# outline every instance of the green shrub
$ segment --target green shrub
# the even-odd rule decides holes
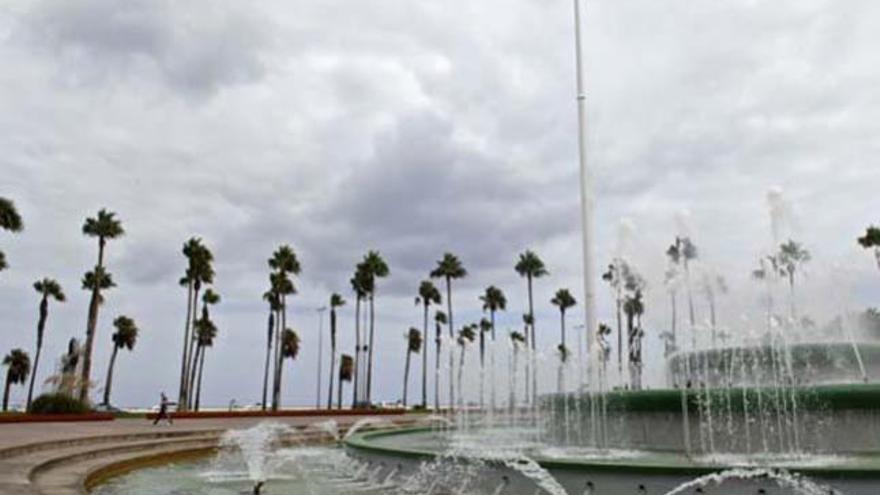
[[[32,403],[28,412],[35,414],[76,414],[87,413],[91,411],[90,405],[76,398],[71,397],[65,394],[45,394],[36,398]]]

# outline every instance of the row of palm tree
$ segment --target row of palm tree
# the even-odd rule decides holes
[[[187,261],[186,269],[179,282],[180,287],[186,287],[187,299],[183,346],[181,354],[181,367],[178,394],[178,408],[184,411],[197,406],[201,380],[201,372],[197,372],[203,365],[205,348],[211,346],[216,335],[216,326],[210,316],[209,306],[219,303],[220,296],[210,287],[214,282],[213,254],[200,238],[194,237],[183,243],[182,252]],[[199,309],[199,301],[202,305],[201,313]]]
[[[98,245],[97,262],[93,269],[86,272],[82,280],[82,288],[90,292],[86,330],[85,346],[81,354],[81,367],[78,385],[78,395],[81,401],[87,400],[91,382],[92,356],[100,308],[104,301],[102,292],[115,286],[112,276],[107,270],[104,262],[107,242],[124,235],[124,230],[113,212],[101,208],[96,216],[87,218],[83,224],[82,231],[84,235],[97,239]],[[34,283],[34,288],[40,296],[38,311],[37,331],[34,362],[31,370],[29,356],[23,351],[9,354],[10,360],[17,362],[15,378],[19,378],[24,367],[20,365],[22,356],[28,357],[27,373],[30,377],[27,399],[27,408],[32,404],[35,382],[43,347],[49,311],[49,301],[64,302],[66,297],[61,286],[56,280],[46,277]],[[10,199],[0,197],[0,229],[18,233],[24,229],[23,221],[14,204]],[[130,349],[134,345],[133,341],[116,344],[117,332],[114,336],[114,350],[111,365],[108,369],[108,383],[105,387],[105,404],[108,400],[113,366],[118,344]],[[4,254],[0,250],[0,271],[8,267]]]
[[[270,306],[270,311],[274,311],[274,330],[270,330],[270,340],[274,340],[274,347],[272,393],[271,409],[276,412],[280,407],[283,371],[283,366],[286,359],[296,360],[299,349],[299,338],[295,331],[287,326],[287,299],[297,292],[292,277],[301,275],[301,265],[295,251],[288,245],[281,245],[268,260],[268,265],[271,270],[269,278],[270,288],[264,295],[264,299],[268,301]],[[266,350],[271,353],[271,345]],[[266,408],[265,399],[262,406]]]
[[[354,381],[354,405],[372,402],[375,332],[375,308],[377,281],[390,275],[390,268],[378,251],[370,251],[357,266],[350,283],[355,294],[355,356],[342,355],[337,366],[337,310],[347,302],[337,293],[330,295],[331,366],[327,407],[331,406],[335,385],[338,399],[344,382]],[[182,246],[188,265],[180,284],[187,289],[187,307],[181,363],[180,408],[199,408],[205,356],[217,336],[217,328],[208,309],[219,302],[220,297],[211,287],[214,277],[212,252],[197,238],[192,238]],[[270,288],[263,297],[270,304],[263,390],[263,408],[268,404],[269,369],[273,370],[271,408],[279,409],[284,360],[297,358],[300,337],[287,325],[287,298],[297,292],[293,280],[302,269],[292,247],[280,246],[269,260]],[[479,299],[488,318],[455,330],[452,293],[453,282],[469,274],[457,256],[446,252],[429,275],[446,283],[446,311],[434,311],[436,352],[435,375],[439,375],[443,325],[447,325],[449,341],[459,343],[459,378],[455,380],[453,352],[449,352],[449,398],[454,400],[456,383],[460,389],[465,347],[480,337],[480,370],[486,369],[486,334],[494,342],[496,312],[506,310],[507,300],[502,290],[489,285]],[[97,261],[93,268],[84,274],[81,287],[90,292],[84,345],[77,388],[79,399],[88,400],[94,342],[105,291],[116,286],[111,273],[106,269],[105,256],[108,242],[126,234],[115,213],[102,208],[96,216],[85,219],[82,234],[97,240]],[[618,366],[622,368],[623,340],[623,318],[625,314],[630,366],[641,366],[641,348],[644,281],[623,258],[615,258],[603,276],[614,292],[617,312]],[[11,352],[3,362],[9,366],[7,387],[30,378],[27,403],[31,403],[47,325],[50,301],[63,302],[67,299],[59,282],[47,277],[33,284],[40,297],[34,364],[21,348]],[[670,290],[672,311],[671,334],[667,340],[667,353],[677,348],[677,279],[684,279],[690,328],[696,328],[696,311],[690,280],[692,263],[699,257],[696,246],[688,237],[678,237],[666,252],[670,265],[667,280]],[[407,347],[405,378],[408,383],[411,353],[422,353],[421,405],[427,408],[428,336],[431,306],[443,304],[441,291],[428,279],[419,285],[416,303],[422,307],[422,330],[412,327],[406,335]],[[795,280],[801,266],[811,260],[810,252],[791,239],[779,246],[778,252],[764,258],[754,277],[765,280],[772,275],[785,279],[790,289],[790,317],[796,318]],[[527,284],[528,310],[523,316],[524,330],[515,340],[534,353],[536,349],[536,330],[533,295],[534,280],[549,275],[545,265],[533,251],[521,253],[514,268]],[[104,393],[104,403],[109,404],[113,371],[119,349],[134,349],[138,326],[129,317],[121,316],[114,320],[113,346]],[[550,302],[560,310],[560,362],[565,363],[570,352],[566,344],[566,311],[577,303],[567,288],[558,290]],[[13,202],[0,197],[0,229],[19,233],[25,226]],[[711,281],[704,276],[704,290],[709,306],[714,341],[716,289],[725,290],[723,278]],[[880,228],[870,225],[858,242],[864,249],[872,249],[880,268]],[[526,401],[535,400],[537,376],[526,362]],[[0,271],[8,267],[5,254],[0,250]],[[439,405],[439,380],[435,380],[435,404]],[[404,383],[404,401],[409,397]],[[365,317],[362,329],[361,306]]]
[[[461,387],[465,348],[479,338],[480,376],[480,406],[485,405],[484,389],[483,384],[485,380],[487,337],[494,343],[496,336],[496,313],[507,309],[507,299],[503,291],[492,284],[479,297],[483,312],[489,314],[477,323],[465,324],[456,333],[453,319],[452,282],[467,276],[467,271],[457,256],[446,252],[430,273],[430,277],[445,280],[446,296],[446,311],[436,310],[434,321],[436,328],[435,342],[436,346],[435,377],[435,408],[439,408],[439,387],[440,357],[442,353],[442,327],[446,325],[449,332],[449,342],[455,342],[459,347],[458,377],[455,376],[455,365],[453,351],[449,350],[448,382],[450,404],[457,398],[462,400]],[[410,353],[422,353],[422,394],[421,407],[427,408],[428,338],[429,313],[432,305],[442,305],[441,293],[431,280],[425,280],[420,283],[415,301],[422,310],[422,331],[412,327],[406,334],[407,356],[404,372],[404,396],[406,401],[407,395]],[[542,260],[533,251],[527,251],[520,255],[514,268],[519,275],[526,279],[529,305],[528,312],[523,315],[525,326],[523,334],[524,343],[533,356],[536,349],[534,319],[533,283],[535,279],[545,276],[548,272]],[[561,366],[565,363],[569,354],[566,344],[566,331],[565,320],[566,312],[577,303],[568,289],[559,289],[550,302],[560,310],[560,343],[558,347]],[[536,374],[526,378],[526,400],[534,400],[537,388]],[[490,400],[494,408],[496,399],[494,393]],[[527,361],[527,372],[535,365]],[[494,373],[495,365],[493,360],[489,367]],[[454,393],[457,385],[459,389],[459,394]],[[494,354],[489,355],[494,360]]]

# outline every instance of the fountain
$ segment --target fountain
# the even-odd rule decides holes
[[[762,253],[753,275],[761,297],[759,316],[728,327],[719,324],[720,294],[728,290],[720,275],[700,265],[689,229],[682,227],[666,254],[671,262],[664,281],[672,302],[670,327],[659,333],[665,348],[666,388],[647,389],[643,383],[642,320],[647,283],[620,252],[602,278],[612,283],[617,304],[617,329],[597,322],[593,234],[591,174],[586,162],[586,108],[581,53],[579,0],[575,0],[578,56],[577,72],[584,244],[585,335],[577,345],[576,362],[572,364],[565,349],[529,347],[519,332],[485,343],[489,369],[482,360],[466,359],[466,342],[438,336],[448,357],[449,367],[439,374],[441,355],[436,356],[438,382],[447,374],[449,415],[430,415],[414,428],[396,428],[381,419],[362,419],[340,437],[337,424],[325,421],[310,428],[330,434],[342,447],[286,447],[280,439],[291,430],[269,423],[224,437],[222,451],[234,451],[232,462],[222,454],[208,466],[192,467],[205,481],[266,491],[317,493],[551,495],[744,495],[874,495],[880,491],[880,383],[880,344],[858,336],[846,311],[821,327],[798,311],[794,280],[810,254],[782,234],[790,211],[779,188],[768,193],[773,252]],[[706,322],[698,321],[695,299],[704,296],[710,311]],[[617,331],[617,367],[605,338]],[[106,494],[136,492],[136,482]],[[537,394],[540,382],[556,392]],[[688,317],[679,321],[679,303]],[[164,475],[154,471],[150,484]]]

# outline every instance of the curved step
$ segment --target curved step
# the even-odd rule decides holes
[[[216,445],[220,437],[207,435],[197,437],[156,441],[129,442],[116,444],[106,447],[94,449],[79,450],[61,455],[51,455],[33,464],[28,473],[28,479],[32,482],[38,482],[40,477],[50,471],[69,464],[75,464],[94,459],[104,458],[120,454],[148,451],[158,448],[189,447],[196,443],[199,447],[205,444]]]
[[[222,435],[227,429],[207,429],[202,430],[162,431],[86,436],[74,437],[17,445],[0,449],[0,462],[16,457],[29,454],[33,452],[83,445],[89,445],[146,439],[175,438],[211,434]]]
[[[168,460],[183,452],[210,452],[216,448],[216,441],[212,440],[202,441],[189,441],[166,444],[155,445],[151,447],[132,450],[120,450],[116,452],[107,452],[99,456],[80,456],[75,460],[71,459],[56,465],[38,475],[31,485],[37,495],[68,495],[88,493],[87,488],[88,480],[94,477],[94,473],[122,463],[131,463],[137,466],[142,466],[137,460],[155,458]]]

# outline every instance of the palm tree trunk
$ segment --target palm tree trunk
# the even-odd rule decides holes
[[[279,365],[277,372],[277,383],[278,389],[279,401],[280,403],[280,393],[281,385],[283,377],[283,356],[280,362],[279,363],[280,367]]]
[[[280,408],[281,388],[283,361],[283,356],[281,352],[281,344],[282,334],[287,330],[286,319],[286,295],[282,295],[281,300],[281,305],[280,316],[281,326],[276,333],[276,349],[275,380],[273,384],[273,410],[276,411]]]
[[[494,412],[496,405],[495,376],[495,310],[490,310],[490,320],[492,332],[491,337],[492,348],[490,354],[490,366],[491,370],[490,385],[490,406]]]
[[[276,411],[278,407],[277,401],[276,386],[278,378],[278,370],[280,355],[280,335],[283,330],[281,323],[281,312],[279,308],[274,311],[275,317],[274,325],[275,329],[273,337],[272,365],[272,395],[271,410]]]
[[[366,394],[367,403],[372,405],[372,375],[373,365],[374,343],[374,325],[375,321],[374,314],[374,294],[371,292],[369,300],[369,310],[370,314],[369,329],[369,343],[367,367]]]
[[[34,386],[40,359],[42,346],[42,342],[38,340],[35,356],[34,364],[30,379],[29,389],[28,393],[26,406],[26,410],[29,410],[32,402]]]
[[[27,399],[26,406],[26,410],[29,410],[32,402],[34,386],[39,364],[46,322],[48,315],[48,295],[44,292],[39,307],[39,315],[37,329],[37,337],[34,366],[31,373]]]
[[[337,409],[342,409],[342,405],[343,387],[344,382],[340,377],[339,384],[337,391]]]
[[[565,309],[561,309],[561,343],[564,348],[566,344],[566,336],[565,313]]]
[[[452,303],[451,292],[451,277],[446,276],[447,297],[448,320],[450,341],[449,362],[449,397],[450,405],[454,410],[454,365],[453,348],[451,343],[454,338],[454,329]]]
[[[440,395],[439,391],[440,383],[440,365],[442,345],[442,339],[441,332],[442,332],[439,322],[436,325],[436,335],[435,342],[436,346],[435,365],[434,394],[435,412],[439,412],[440,408]]]
[[[358,391],[359,381],[360,359],[361,346],[360,319],[360,314],[361,298],[357,296],[356,301],[355,319],[356,321],[355,329],[356,337],[356,346],[354,363],[352,408],[356,408],[358,405]]]
[[[111,356],[108,367],[107,377],[105,383],[103,402],[104,405],[110,405],[110,399],[112,384],[113,373],[116,359],[119,347],[114,344],[113,350]]]
[[[672,340],[673,344],[677,346],[677,298],[676,293],[673,289],[671,292],[671,300],[672,318],[671,327]]]
[[[634,389],[635,385],[634,367],[635,365],[632,352],[633,348],[634,330],[634,322],[633,315],[628,312],[627,315],[627,325],[628,339],[630,352],[628,358],[628,369],[630,376],[630,387]]]
[[[189,344],[193,303],[193,283],[190,281],[187,288],[187,306],[183,347],[181,359],[181,366],[180,381],[178,401],[178,405],[185,403],[187,393],[186,384],[187,369],[186,368]]]
[[[5,386],[4,393],[3,397],[2,412],[7,412],[10,392],[11,382],[10,378],[10,373],[11,372],[7,371]]]
[[[97,324],[99,300],[99,282],[97,279],[92,292],[88,313],[86,343],[83,352],[81,380],[79,394],[79,399],[85,402],[88,400],[88,396],[94,339]],[[100,236],[99,243],[98,263],[96,267],[96,274],[103,266],[103,262],[105,239]]]
[[[457,376],[458,384],[458,402],[463,409],[464,403],[464,397],[462,385],[462,381],[464,365],[465,353],[466,346],[461,344],[461,349]]]
[[[195,324],[198,318],[198,303],[201,286],[196,285],[193,290],[189,339],[189,343],[187,348],[186,361],[184,366],[185,370],[184,382],[183,386],[184,394],[183,399],[178,404],[178,409],[188,410],[191,400],[192,390],[191,369],[195,348],[197,345],[197,338],[195,330]]]
[[[404,379],[403,390],[403,397],[402,401],[404,408],[407,406],[407,399],[408,385],[410,364],[411,356],[411,352],[408,347],[406,354],[405,365]]]
[[[797,318],[796,306],[795,295],[795,287],[794,272],[789,273],[790,297],[790,307],[791,319],[794,320]]]
[[[272,353],[274,334],[275,336],[275,323],[272,309],[270,311],[270,321],[267,339],[266,357],[265,359],[264,376],[262,394],[262,411],[267,411],[268,378],[270,365],[270,358]]]
[[[86,343],[82,355],[82,365],[81,380],[79,392],[79,400],[84,402],[88,401],[88,395],[90,384],[90,374],[92,359],[92,352],[94,344],[94,338],[97,324],[98,314],[98,306],[99,296],[98,281],[96,281],[96,285],[92,292],[88,313]]]
[[[429,302],[424,305],[423,339],[422,360],[422,397],[421,406],[423,409],[427,409],[427,379],[428,339],[427,335],[428,329],[428,324]]]
[[[484,395],[485,369],[485,332],[481,329],[479,330],[480,334],[480,387],[479,391],[480,399],[480,404],[481,412],[485,407]]]
[[[516,380],[518,369],[518,347],[514,343],[514,348],[512,352],[512,367],[511,374],[510,401],[510,412],[513,413],[516,407],[516,389],[517,385]]]
[[[331,352],[329,386],[327,404],[327,410],[332,409],[332,400],[333,396],[335,371],[336,357],[336,311],[331,306],[330,316],[331,338]]]
[[[616,295],[616,316],[618,340],[617,352],[618,356],[618,372],[619,376],[623,377],[623,336],[622,313],[622,299],[620,290],[618,287]]]
[[[196,380],[197,376],[199,359],[204,350],[204,346],[198,344],[192,360],[189,364],[190,368],[189,385],[188,403],[187,405],[188,409],[192,409],[195,403]]]
[[[530,361],[534,362],[536,350],[536,341],[535,322],[533,306],[533,280],[531,275],[527,276],[528,286],[528,292],[530,323],[529,325],[531,330],[531,352]],[[532,387],[530,401],[532,403],[536,400],[537,394],[537,366],[534,366],[531,377],[532,383]]]
[[[201,355],[199,361],[199,369],[198,373],[196,394],[195,405],[195,410],[197,413],[200,409],[200,401],[202,386],[203,369],[204,365],[205,357],[205,349],[202,349]]]

